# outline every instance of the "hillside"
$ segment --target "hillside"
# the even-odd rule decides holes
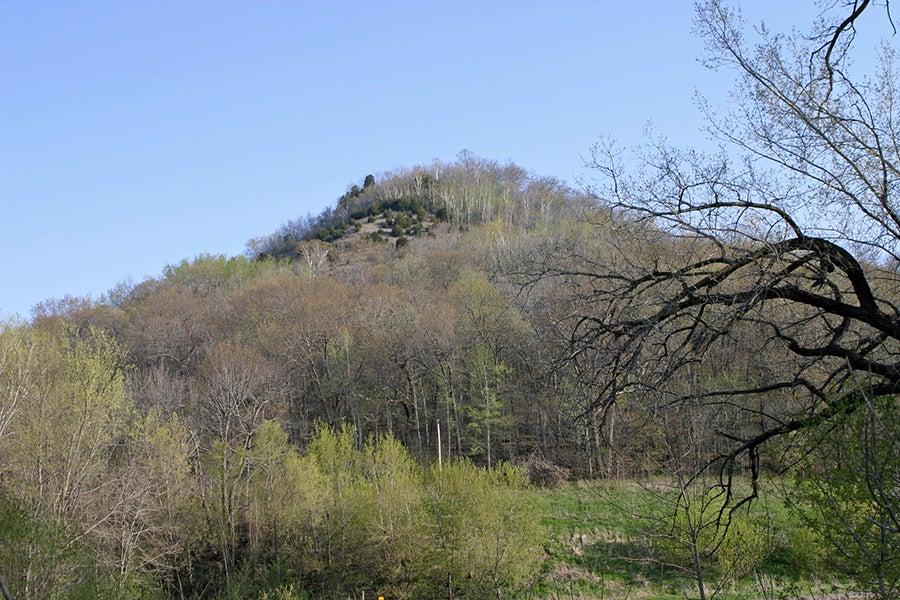
[[[32,323],[8,324],[0,333],[0,378],[11,400],[0,408],[0,456],[4,461],[0,506],[0,548],[32,543],[27,557],[0,554],[20,591],[37,574],[45,591],[106,585],[112,596],[153,588],[162,597],[204,597],[278,589],[327,597],[332,591],[389,590],[397,597],[430,597],[451,586],[454,594],[484,597],[538,590],[549,598],[575,588],[603,594],[599,560],[614,569],[617,587],[658,572],[628,558],[666,566],[665,579],[673,582],[691,574],[691,547],[724,583],[735,580],[727,564],[810,573],[830,565],[827,552],[803,564],[792,544],[815,547],[806,537],[759,546],[773,531],[734,517],[752,546],[752,562],[713,557],[714,545],[745,553],[746,548],[721,532],[698,534],[679,520],[699,509],[703,532],[719,524],[720,483],[700,466],[720,459],[724,441],[751,437],[766,423],[737,403],[668,404],[700,382],[761,380],[790,364],[774,348],[759,343],[752,329],[735,329],[711,360],[692,364],[692,380],[673,378],[658,389],[622,392],[604,415],[596,409],[602,373],[619,354],[573,333],[596,314],[596,299],[622,281],[622,274],[648,266],[656,273],[687,250],[684,242],[649,224],[631,220],[553,179],[464,154],[460,161],[368,176],[320,215],[290,220],[276,232],[250,241],[246,257],[200,256],[167,267],[162,276],[113,290],[103,301],[69,298],[41,305]],[[646,496],[628,493],[628,506],[601,505],[633,516],[617,534],[583,529],[597,524],[579,515],[586,500],[575,486],[549,496],[559,511],[546,519],[554,538],[542,544],[544,504],[533,486],[599,478],[639,480]],[[790,447],[760,452],[754,465],[732,464],[729,477],[773,476],[798,457]],[[769,414],[794,414],[796,398],[777,389],[757,398]],[[785,489],[794,503],[815,503],[815,496]],[[705,475],[684,485],[685,472]]]

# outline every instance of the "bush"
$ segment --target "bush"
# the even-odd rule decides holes
[[[264,592],[259,596],[259,600],[307,600],[311,597],[307,593],[297,590],[294,584],[289,584],[287,585],[280,586],[269,592]]]
[[[728,530],[717,551],[715,557],[723,576],[734,578],[739,578],[751,573],[763,564],[771,552],[764,527],[752,521],[748,515],[741,515],[733,518]]]
[[[410,219],[408,215],[404,213],[400,213],[402,214],[398,214],[395,220],[395,225],[399,226],[401,229],[405,229],[409,228],[412,224]]]
[[[557,488],[567,481],[570,475],[570,471],[533,452],[524,462],[524,467],[531,485],[547,488]]]
[[[654,547],[660,559],[685,571],[694,571],[699,567],[694,562],[695,553],[703,563],[700,567],[705,571],[708,561],[721,540],[722,530],[719,525],[725,499],[723,494],[688,487],[681,490],[674,488],[667,493],[672,495],[664,500],[668,503],[663,513],[653,518],[655,522]]]
[[[31,597],[56,598],[93,598],[111,595],[113,588],[112,573],[104,573],[95,560],[96,549],[89,544],[77,529],[48,518],[34,517],[25,505],[0,494],[0,576],[4,577],[9,592],[16,598],[29,597],[26,591],[30,591]]]
[[[530,584],[543,558],[542,510],[530,488],[524,469],[502,464],[490,472],[467,461],[451,463],[425,473],[399,441],[388,435],[369,439],[361,450],[357,449],[356,431],[349,426],[337,431],[322,427],[309,447],[309,455],[329,484],[322,520],[314,533],[319,554],[318,574],[308,580],[310,586],[320,587],[331,596],[358,594],[363,591],[389,590],[392,598],[440,597],[452,590],[454,596],[474,598],[497,597],[498,593],[512,593]]]
[[[543,559],[542,543],[544,535],[541,519],[543,511],[535,495],[528,493],[529,486],[524,469],[503,463],[489,472],[464,460],[445,465],[442,469],[432,468],[428,483],[428,524],[430,528],[429,546],[421,555],[421,571],[427,586],[422,595],[429,597],[448,595],[475,598],[501,597],[529,587]]]

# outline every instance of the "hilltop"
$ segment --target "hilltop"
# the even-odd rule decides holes
[[[275,232],[252,240],[247,244],[251,257],[302,258],[308,251],[303,248],[304,242],[318,241],[330,245],[332,250],[341,254],[358,248],[361,242],[386,243],[400,249],[414,239],[437,234],[442,226],[444,232],[462,232],[493,220],[509,227],[531,228],[540,223],[546,224],[575,216],[593,204],[593,199],[554,178],[537,176],[514,164],[502,164],[463,152],[457,162],[416,166],[365,177],[361,184],[351,184],[345,193],[319,215],[294,218],[286,222]]]

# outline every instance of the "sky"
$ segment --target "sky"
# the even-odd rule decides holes
[[[576,187],[585,176],[584,159],[602,134],[628,145],[640,144],[647,123],[677,145],[700,146],[706,143],[694,97],[698,90],[716,104],[726,102],[732,75],[708,71],[698,63],[703,41],[692,34],[693,3],[687,0],[559,0],[350,1],[346,0],[132,0],[0,0],[0,318],[29,317],[35,303],[68,295],[97,299],[121,282],[139,282],[161,274],[165,266],[204,254],[242,255],[250,239],[272,233],[285,221],[320,212],[367,175],[455,158],[462,149],[502,163],[512,162],[540,176],[553,176]],[[764,20],[773,28],[806,30],[819,9],[810,1],[755,0],[743,8],[749,22]]]

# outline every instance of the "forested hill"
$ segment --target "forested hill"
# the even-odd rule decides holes
[[[275,588],[342,598],[376,586],[402,598],[435,597],[465,589],[474,597],[516,596],[540,578],[568,586],[570,566],[545,575],[539,502],[527,492],[530,483],[550,486],[569,479],[630,478],[671,486],[729,454],[733,440],[749,439],[803,409],[792,391],[769,382],[797,362],[760,340],[757,327],[732,327],[705,357],[701,348],[689,356],[689,376],[666,370],[666,353],[687,347],[680,336],[705,318],[688,320],[672,334],[657,335],[646,316],[666,313],[672,305],[662,293],[693,288],[657,281],[686,257],[698,256],[705,275],[712,243],[702,239],[692,246],[651,224],[623,217],[591,197],[517,167],[464,155],[457,161],[366,177],[319,216],[297,219],[251,243],[245,257],[201,256],[167,267],[161,276],[115,289],[101,301],[67,298],[38,306],[32,323],[6,323],[0,331],[0,468],[0,560],[23,597],[60,597],[81,585],[87,597],[144,597],[139,590],[157,590],[160,597],[251,596]],[[736,402],[696,402],[695,387],[748,382],[767,390]],[[760,451],[751,466],[730,462],[729,478],[779,472],[796,454]],[[638,551],[689,569],[690,555],[658,547]],[[608,377],[622,369],[643,377],[640,386],[613,388],[613,404],[597,402],[624,376]],[[557,560],[572,560],[571,531],[566,528]],[[647,348],[651,360],[629,360],[632,348]],[[646,330],[650,340],[630,347],[629,336]],[[622,327],[599,329],[612,313],[621,318]],[[635,281],[648,287],[641,295],[627,296]],[[607,294],[618,294],[623,304],[601,303]],[[769,554],[752,553],[754,567]],[[670,497],[648,486],[654,499]],[[671,526],[659,516],[652,527]]]
[[[159,589],[168,597],[210,597],[232,589],[258,590],[290,580],[325,597],[377,584],[401,597],[433,597],[451,585],[478,594],[529,586],[543,558],[534,507],[523,504],[527,479],[518,464],[533,464],[532,482],[636,470],[638,457],[602,458],[592,422],[578,420],[586,405],[579,399],[577,374],[556,368],[568,347],[567,315],[579,295],[552,282],[528,284],[522,270],[567,257],[597,255],[611,231],[588,197],[551,178],[535,177],[522,168],[464,156],[457,163],[401,170],[365,179],[320,216],[291,221],[274,234],[253,241],[245,257],[200,256],[167,267],[161,276],[118,288],[100,301],[70,297],[38,305],[32,322],[6,324],[0,332],[0,380],[10,402],[0,405],[0,533],[0,561],[23,597],[53,597],[75,588],[108,585],[119,598],[125,589]],[[447,535],[459,536],[460,560],[444,558]],[[388,518],[393,524],[387,538],[375,530]],[[443,476],[430,477],[439,458],[444,461]],[[425,495],[441,495],[426,513]],[[32,548],[25,554],[3,552],[3,548]],[[373,496],[384,485],[398,493]],[[48,537],[30,542],[33,531]]]
[[[590,473],[596,466],[584,451],[585,434],[572,426],[583,407],[572,401],[572,380],[552,371],[568,344],[566,326],[559,322],[569,300],[553,285],[533,285],[524,294],[518,271],[604,243],[610,230],[592,198],[551,177],[537,176],[517,165],[499,163],[463,152],[455,163],[418,166],[365,177],[319,215],[288,220],[277,232],[249,241],[246,257],[199,256],[165,268],[162,276],[115,289],[102,301],[74,298],[46,302],[36,308],[33,328],[90,337],[101,332],[115,341],[134,402],[143,409],[159,407],[205,435],[224,435],[216,428],[231,427],[210,415],[219,410],[232,416],[249,435],[265,419],[276,419],[297,445],[309,440],[317,423],[354,425],[360,440],[374,433],[392,432],[425,463],[437,456],[437,421],[441,421],[445,457],[466,456],[484,465],[538,453],[576,473]],[[211,407],[227,400],[235,405]]]
[[[714,154],[678,149],[653,134],[631,156],[604,137],[590,155],[604,201],[523,169],[462,153],[457,160],[365,176],[319,216],[289,219],[279,230],[249,242],[246,256],[199,256],[165,268],[161,276],[117,287],[101,300],[68,297],[38,305],[31,321],[0,322],[0,592],[20,598],[387,598],[730,597],[814,597],[813,580],[874,598],[895,599],[900,588],[900,317],[900,140],[896,56],[886,45],[871,79],[849,80],[857,19],[883,10],[887,3],[829,3],[808,34],[757,31],[752,42],[738,10],[713,0],[697,3],[695,25],[709,55],[705,64],[734,69],[737,83],[727,111],[701,103],[710,135],[723,146]],[[557,503],[548,518],[541,497]]]

